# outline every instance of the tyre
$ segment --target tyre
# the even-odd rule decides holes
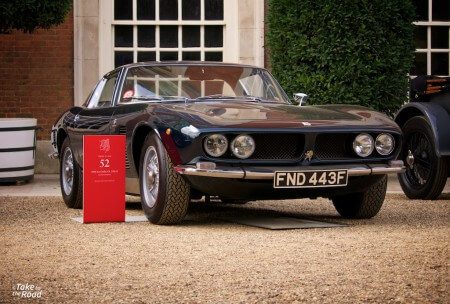
[[[70,141],[68,137],[66,137],[63,143],[61,148],[60,167],[60,185],[63,199],[68,208],[81,209],[83,205],[83,185],[83,181],[82,172],[80,167],[76,161],[71,147],[70,146]]]
[[[342,217],[352,219],[366,219],[371,218],[377,215],[383,204],[387,188],[387,177],[385,174],[381,179],[368,188],[365,192],[359,193],[353,193],[341,196],[333,197],[332,201],[337,211]]]
[[[190,199],[190,186],[179,174],[174,171],[171,161],[166,151],[159,138],[153,134],[149,134],[145,140],[142,150],[140,160],[140,181],[141,203],[145,214],[149,221],[155,224],[174,224],[180,222],[186,214]]]
[[[446,183],[448,172],[448,160],[437,156],[433,132],[430,125],[424,117],[417,116],[408,120],[403,127],[404,142],[400,158],[405,162],[406,169],[404,173],[398,174],[399,181],[403,191],[408,198],[415,199],[436,199],[442,191]]]

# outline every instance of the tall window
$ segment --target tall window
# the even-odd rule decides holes
[[[224,32],[225,28],[224,15],[224,0],[115,0],[112,26],[113,42],[113,58],[115,67],[132,62],[174,60],[191,60],[222,61],[224,49]]]
[[[450,75],[450,0],[414,0],[418,21],[413,23],[416,25],[415,41],[416,49],[414,66],[410,75],[433,75],[446,76]]]

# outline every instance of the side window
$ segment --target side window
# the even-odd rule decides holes
[[[89,108],[106,107],[110,107],[112,104],[112,99],[117,78],[118,74],[117,73],[108,78],[104,78],[99,82],[94,90],[90,99],[87,106]]]

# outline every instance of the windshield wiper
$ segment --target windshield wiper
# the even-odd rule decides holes
[[[201,96],[194,99],[195,100],[202,100],[219,99],[234,99],[237,97],[233,96],[228,96],[220,94],[215,94],[211,95]]]
[[[162,101],[163,99],[163,98],[156,96],[130,96],[132,97],[127,97],[122,99],[126,102],[130,102],[131,100],[135,100],[152,101]]]
[[[222,99],[220,100],[227,99],[234,100],[239,99],[243,99],[256,102],[260,102],[264,101],[260,98],[255,96],[246,95],[242,96],[228,96],[220,94],[213,94],[215,95],[211,95],[203,96],[195,98],[195,100],[203,100]]]
[[[185,101],[185,103],[188,99],[187,97],[175,96],[131,96],[133,97],[129,97],[122,99],[126,102],[131,102],[132,100],[151,101],[155,101],[159,102],[166,101],[170,102],[173,101]]]

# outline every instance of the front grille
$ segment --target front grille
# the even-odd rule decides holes
[[[316,138],[314,153],[315,151],[315,157],[319,159],[340,159],[352,157],[352,155],[348,150],[349,134],[319,134]]]
[[[246,160],[291,160],[300,158],[304,148],[304,135],[300,134],[249,134],[255,141],[255,152]],[[220,158],[224,159],[236,159],[236,157],[229,151]],[[230,143],[236,135],[228,135],[228,139]]]
[[[295,159],[300,157],[304,147],[304,136],[297,134],[253,134],[252,136],[255,141],[255,152],[249,159],[265,160],[278,159],[282,160]]]

